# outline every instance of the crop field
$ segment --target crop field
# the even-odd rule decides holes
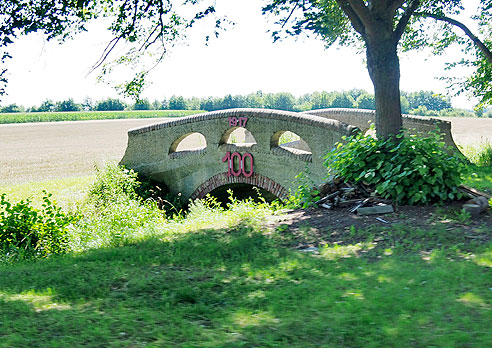
[[[100,165],[106,161],[119,161],[123,155],[127,144],[127,131],[132,128],[150,124],[164,119],[129,119],[127,120],[109,120],[45,123],[32,123],[0,125],[0,185],[5,184],[24,183],[34,181],[43,181],[58,178],[85,176],[94,173],[94,165]]]
[[[452,122],[452,132],[454,140],[458,145],[467,146],[469,145],[476,146],[487,143],[492,143],[492,118],[459,118],[461,117],[448,118],[450,117],[441,119]]]
[[[0,113],[0,124],[22,123],[41,122],[75,121],[90,120],[126,119],[149,118],[176,117],[180,117],[203,112],[205,111],[189,110],[149,110],[135,111],[131,111],[102,111],[80,112],[50,112],[28,113]]]

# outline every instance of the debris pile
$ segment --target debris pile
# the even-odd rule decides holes
[[[331,210],[337,207],[348,208],[351,213],[362,215],[382,214],[395,212],[391,201],[383,199],[377,196],[375,191],[368,186],[361,183],[355,185],[350,183],[344,182],[338,178],[334,178],[333,180],[325,184],[320,187],[320,192],[323,197],[315,203],[323,208]]]
[[[489,209],[489,205],[488,201],[492,198],[491,196],[485,193],[469,187],[462,186],[458,189],[462,192],[472,198],[463,205],[463,209],[469,213],[474,218],[478,216],[482,213]]]
[[[337,208],[347,208],[352,213],[360,215],[377,215],[395,212],[394,206],[392,201],[378,197],[375,191],[369,186],[362,183],[352,184],[335,177],[329,182],[325,183],[319,189],[322,198],[315,202],[320,207],[330,210]],[[472,217],[476,217],[480,214],[488,210],[489,206],[488,200],[492,197],[490,195],[465,186],[460,186],[458,190],[470,198],[463,206],[464,210],[470,213]]]

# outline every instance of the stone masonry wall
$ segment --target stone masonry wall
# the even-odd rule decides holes
[[[410,134],[426,134],[437,129],[442,135],[446,145],[452,149],[452,151],[459,151],[453,139],[451,131],[451,123],[446,121],[435,118],[421,116],[407,115],[403,115],[403,128]],[[304,113],[337,120],[357,127],[365,133],[369,128],[371,123],[375,123],[375,111],[372,110],[341,108],[333,108],[331,109],[324,109],[308,111]]]

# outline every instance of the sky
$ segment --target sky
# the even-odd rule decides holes
[[[265,92],[290,92],[296,96],[317,91],[338,91],[358,88],[373,93],[373,87],[364,63],[364,55],[351,48],[334,46],[327,49],[318,38],[290,38],[274,43],[268,30],[274,28],[273,20],[261,15],[261,0],[218,0],[217,7],[236,23],[206,46],[203,30],[192,31],[186,41],[173,48],[160,66],[152,71],[149,88],[143,93],[143,98],[162,100],[173,95],[191,97],[220,96],[252,93],[261,90]],[[27,107],[40,104],[47,99],[58,101],[71,98],[80,103],[86,96],[95,101],[109,98],[120,97],[112,87],[97,81],[97,73],[88,73],[101,54],[110,37],[102,22],[91,25],[88,32],[79,34],[76,38],[61,45],[55,41],[47,42],[42,35],[37,33],[22,37],[10,47],[10,52],[13,57],[8,63],[9,74],[8,95],[2,98],[1,105],[16,103]],[[400,54],[401,76],[401,91],[431,90],[437,93],[446,94],[445,83],[436,78],[450,73],[444,70],[445,62],[459,60],[459,50],[452,50],[447,55],[436,57],[425,51]],[[452,99],[453,107],[472,108],[475,102],[464,96]],[[452,71],[458,75],[464,72]]]

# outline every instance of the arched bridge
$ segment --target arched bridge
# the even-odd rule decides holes
[[[260,109],[232,109],[189,116],[130,130],[126,152],[120,163],[166,185],[172,193],[181,193],[183,198],[201,198],[215,189],[229,184],[250,184],[266,190],[282,199],[287,198],[290,189],[295,189],[294,178],[298,173],[308,170],[310,177],[316,184],[320,184],[326,176],[326,169],[323,165],[323,156],[344,136],[357,132],[358,128],[339,121],[302,113]]]

